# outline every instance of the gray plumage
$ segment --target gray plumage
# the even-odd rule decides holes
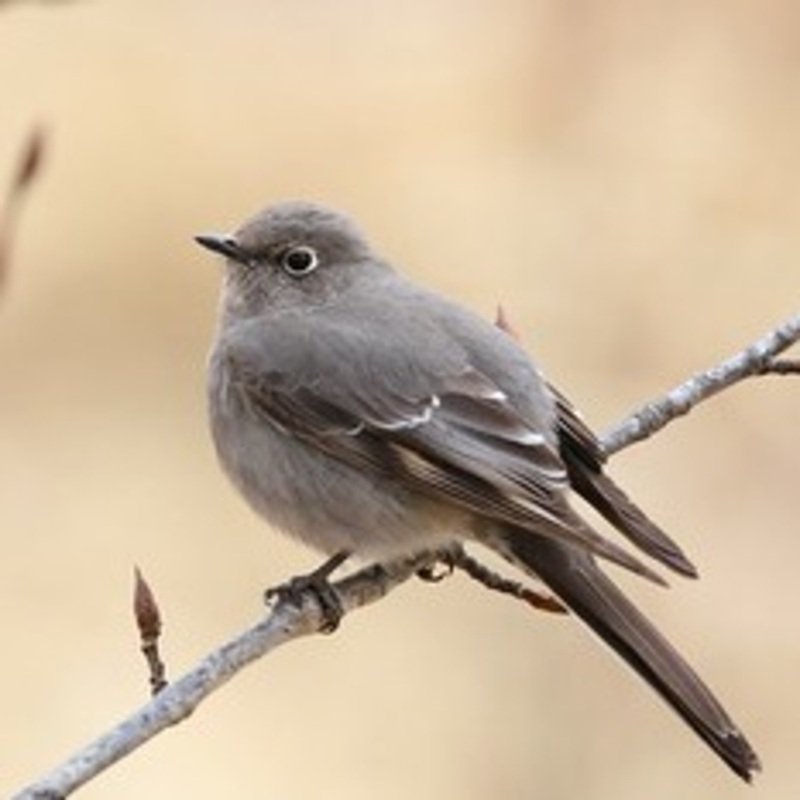
[[[697,574],[678,546],[637,508],[603,471],[603,456],[597,441],[566,399],[546,383],[513,338],[471,312],[403,278],[374,251],[349,218],[313,204],[286,203],[267,209],[230,236],[200,236],[198,242],[226,257],[225,281],[217,333],[209,368],[210,420],[220,463],[249,503],[271,523],[328,555],[343,551],[371,560],[427,550],[466,538],[484,543],[545,584],[640,673],[738,774],[747,779],[759,763],[754,751],[697,675],[600,570],[597,557],[661,583],[653,568],[585,523],[569,505],[569,489],[577,491],[644,553],[681,574]]]

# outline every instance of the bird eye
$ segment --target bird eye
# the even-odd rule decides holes
[[[281,256],[281,263],[285,271],[292,276],[300,276],[305,275],[313,271],[317,266],[319,261],[317,253],[312,247],[301,245],[289,249]]]

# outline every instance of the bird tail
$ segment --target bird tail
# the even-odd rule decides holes
[[[567,397],[552,385],[548,386],[555,402],[560,453],[568,472],[570,486],[626,537],[650,556],[686,577],[697,577],[697,570],[678,545],[669,536],[647,517],[625,493],[603,470],[607,456],[599,440],[582,419]]]
[[[753,772],[760,769],[759,759],[749,743],[708,688],[683,658],[598,567],[592,557],[524,529],[504,528],[498,539],[492,540],[492,546],[511,562],[545,583],[565,605],[590,627],[664,698],[696,733],[742,778],[749,782]]]

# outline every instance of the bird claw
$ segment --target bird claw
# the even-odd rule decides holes
[[[435,560],[423,567],[417,570],[416,574],[418,578],[426,582],[433,583],[438,583],[453,574],[455,567],[455,563],[453,554],[446,550],[436,554]]]
[[[338,628],[344,614],[344,610],[339,596],[329,579],[334,570],[349,557],[347,553],[338,553],[315,570],[305,575],[297,576],[284,583],[266,590],[264,594],[264,600],[267,605],[287,603],[300,609],[311,594],[320,611],[320,633],[332,633]]]

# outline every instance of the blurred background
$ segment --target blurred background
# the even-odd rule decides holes
[[[791,2],[485,0],[388,3],[339,0],[73,2],[0,4],[0,179],[10,181],[21,144],[36,123],[47,131],[46,161],[22,214],[0,304],[0,631],[0,795],[16,790],[147,700],[146,674],[130,612],[133,564],[140,565],[156,590],[166,621],[164,652],[172,677],[262,614],[261,590],[315,564],[318,557],[266,530],[229,487],[215,464],[205,423],[204,362],[214,320],[220,266],[191,242],[194,232],[227,229],[268,202],[293,196],[321,200],[354,213],[386,255],[412,275],[490,316],[501,301],[539,361],[599,431],[677,382],[740,348],[798,308],[800,241],[800,7]],[[613,458],[612,472],[694,557],[704,577],[698,584],[674,578],[671,592],[625,580],[631,592],[715,688],[759,750],[767,768],[752,791],[740,784],[666,707],[574,620],[540,615],[456,577],[434,587],[415,582],[345,621],[340,633],[287,646],[238,677],[190,718],[93,782],[80,797],[398,798],[782,798],[797,796],[800,656],[798,499],[800,382],[770,377],[732,389],[649,441]]]

